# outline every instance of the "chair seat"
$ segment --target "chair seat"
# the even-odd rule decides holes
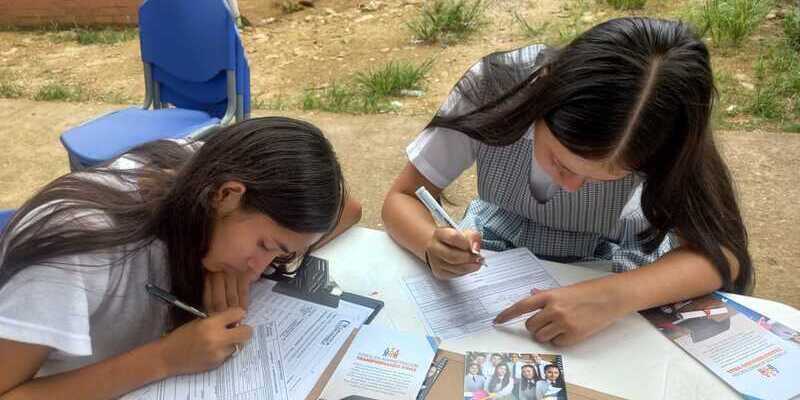
[[[146,110],[136,107],[130,107],[101,116],[63,133],[61,139],[71,156],[76,158],[85,167],[112,159],[139,145],[156,140],[182,138],[200,129],[219,124],[220,120],[201,111],[174,108],[170,109]]]

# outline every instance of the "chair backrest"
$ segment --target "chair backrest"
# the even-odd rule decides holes
[[[235,23],[225,2],[221,0],[145,0],[139,8],[140,42],[143,61],[150,66],[152,79],[161,102],[173,104],[177,107],[202,110],[216,117],[222,117],[226,111],[228,99],[227,85],[229,80],[228,71],[234,72],[236,76],[241,75],[240,59],[244,54]],[[236,83],[237,90],[243,87]]]
[[[0,232],[1,234],[5,227],[10,221],[14,214],[16,210],[14,209],[3,209],[5,210],[0,210]]]

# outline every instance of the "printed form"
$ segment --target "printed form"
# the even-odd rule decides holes
[[[341,301],[339,309],[335,309],[271,292],[275,282],[265,280],[253,286],[248,314],[244,322],[254,327],[254,335],[236,356],[230,358],[219,368],[203,373],[173,377],[144,387],[123,397],[124,400],[171,400],[175,399],[234,400],[267,399],[276,400],[303,399],[308,395],[325,369],[354,329],[359,327],[373,311],[369,308]]]
[[[498,313],[527,296],[533,288],[546,289],[559,287],[558,283],[546,272],[541,263],[526,247],[500,252],[488,254],[485,258],[486,265],[476,272],[446,281],[437,280],[430,274],[411,277],[403,279],[413,301],[417,307],[428,332],[445,340],[459,338],[475,332],[490,329],[494,318]]]

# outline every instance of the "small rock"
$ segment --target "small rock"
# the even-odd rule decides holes
[[[362,12],[373,12],[379,10],[384,4],[380,1],[372,0],[370,1],[364,2],[359,4],[358,7]]]
[[[735,105],[731,105],[726,108],[726,112],[731,113],[733,113],[737,108],[737,106]]]
[[[772,11],[766,15],[766,19],[771,20],[775,19],[777,16],[776,12]]]
[[[310,15],[309,15],[304,18],[304,19],[307,23],[308,22],[312,21],[314,17]]]
[[[379,51],[383,53],[386,53],[392,50],[389,48],[383,48]]]
[[[425,95],[425,92],[421,90],[414,90],[404,89],[400,91],[400,95],[402,96],[411,97],[421,97]]]
[[[325,8],[324,10],[328,15],[333,16],[337,16],[338,14],[333,9],[329,8]]]
[[[274,17],[269,17],[263,22],[266,24],[270,24],[275,22],[276,20],[276,18]]]
[[[394,100],[390,102],[390,105],[394,108],[401,108],[403,107],[403,103],[399,101],[395,100]]]
[[[746,89],[750,91],[753,91],[755,88],[753,84],[748,82],[740,82],[740,85]]]
[[[12,48],[2,53],[5,56],[11,55],[17,52],[18,50],[18,48],[16,47],[12,47]]]
[[[364,15],[360,17],[355,19],[354,22],[357,23],[363,22],[374,18],[376,16],[372,15]]]

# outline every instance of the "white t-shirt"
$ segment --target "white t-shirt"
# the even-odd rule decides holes
[[[128,250],[136,249],[137,244],[130,244],[105,251],[64,257],[56,260],[59,264],[35,265],[26,267],[12,277],[0,290],[0,338],[26,343],[44,345],[53,349],[36,375],[44,376],[79,368],[125,352],[149,342],[161,336],[165,329],[169,309],[146,293],[145,284],[149,283],[166,288],[170,287],[168,276],[166,249],[162,242],[156,240],[123,258]],[[111,168],[133,168],[137,163],[127,159],[119,159]],[[91,221],[103,224],[102,217]],[[41,207],[46,213],[48,204]],[[38,210],[31,213],[35,217]]]
[[[437,127],[423,130],[413,142],[407,146],[406,152],[409,160],[422,175],[439,188],[447,187],[475,162],[477,151],[477,141],[462,133],[451,129]],[[559,186],[553,183],[552,179],[538,164],[532,154],[533,162],[531,166],[530,183],[534,197],[538,202],[544,203],[559,191]],[[525,135],[523,140],[533,140],[533,126]]]

